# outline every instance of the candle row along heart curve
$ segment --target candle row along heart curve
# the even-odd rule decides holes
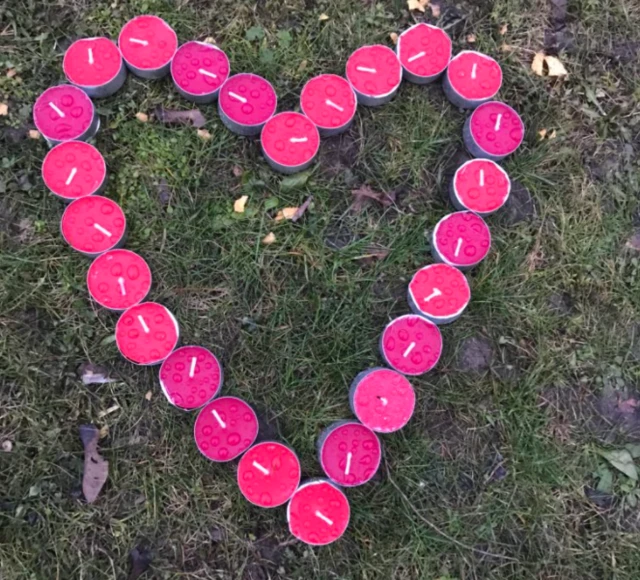
[[[76,40],[64,55],[63,69],[71,85],[56,85],[43,92],[34,105],[34,123],[52,147],[43,162],[42,175],[47,188],[69,203],[61,219],[61,235],[71,247],[94,259],[87,272],[87,286],[92,299],[105,308],[121,313],[115,327],[116,344],[122,356],[136,365],[160,365],[160,388],[172,406],[185,410],[199,410],[193,429],[198,450],[214,463],[238,459],[237,482],[244,497],[257,506],[269,508],[287,504],[287,518],[291,534],[310,545],[327,545],[342,536],[350,520],[349,502],[342,488],[358,486],[370,481],[379,468],[383,451],[378,434],[393,433],[406,425],[414,411],[416,396],[407,376],[419,376],[434,368],[444,347],[439,327],[459,318],[472,296],[464,271],[480,263],[490,251],[491,234],[483,218],[503,207],[512,185],[506,172],[496,162],[515,151],[524,138],[524,125],[514,109],[494,99],[502,84],[502,70],[493,58],[467,50],[452,57],[452,42],[443,30],[421,22],[400,34],[395,52],[382,44],[358,48],[347,61],[345,77],[327,73],[308,80],[301,91],[300,112],[277,112],[277,93],[267,80],[250,72],[231,75],[229,58],[219,47],[193,40],[178,46],[177,35],[163,19],[147,15],[134,18],[123,27],[116,44],[104,37]],[[472,111],[463,128],[464,145],[475,158],[459,166],[450,184],[450,198],[457,211],[442,218],[431,233],[431,248],[435,262],[418,270],[408,285],[408,302],[412,312],[390,321],[380,337],[380,353],[387,366],[370,368],[355,376],[348,393],[354,418],[333,423],[322,432],[317,441],[318,460],[327,478],[301,481],[301,465],[294,451],[276,440],[257,443],[258,419],[250,404],[234,396],[219,396],[223,385],[223,368],[215,355],[203,346],[181,346],[178,321],[164,305],[146,301],[152,285],[151,269],[140,255],[122,248],[127,234],[126,216],[118,204],[100,194],[106,181],[106,162],[97,149],[87,142],[101,126],[91,99],[113,95],[125,82],[127,69],[139,77],[154,79],[170,74],[178,92],[191,102],[216,104],[224,126],[242,136],[259,135],[265,159],[273,168],[286,174],[304,169],[314,161],[322,139],[348,130],[359,105],[379,106],[392,100],[403,79],[422,85],[443,78],[443,91],[454,105]]]

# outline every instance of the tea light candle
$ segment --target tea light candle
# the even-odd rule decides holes
[[[446,324],[458,319],[469,303],[471,295],[469,285],[465,276],[459,269],[444,263],[427,265],[417,271],[410,282],[408,288],[408,301],[411,308],[414,313],[425,317],[436,324]]]
[[[217,98],[220,88],[229,76],[230,66],[227,55],[219,48],[210,44],[196,41],[191,41],[182,45],[177,51],[171,63],[171,73],[174,84],[179,93],[188,100],[198,103],[211,103]]]
[[[96,148],[90,144],[80,141],[66,141],[55,146],[46,154],[42,167],[42,177],[45,184],[52,193],[66,201],[68,201],[95,194],[102,189],[106,179],[106,167],[104,158]]]
[[[352,53],[346,64],[346,76],[357,96],[358,103],[367,106],[379,106],[389,102],[398,90],[402,79],[402,67],[394,51],[384,45],[370,45],[361,47]]]
[[[339,421],[326,428],[321,434],[317,443],[319,461],[328,478],[341,486],[350,487],[362,485],[369,481],[375,474],[379,468],[381,457],[381,445],[379,439],[373,431],[360,423],[353,421]]]
[[[163,305],[152,302],[143,302],[129,308],[121,315],[116,324],[115,334],[116,344],[123,357],[135,364],[148,366],[158,364],[168,357],[177,345],[179,338],[179,329],[177,321],[171,312]]]
[[[287,519],[290,531],[293,536],[309,545],[320,546],[329,544],[339,539],[347,529],[350,517],[350,507],[346,495],[336,486],[329,481],[322,479],[313,479],[302,484],[294,493],[287,507]]]
[[[468,210],[483,216],[493,213],[502,207],[506,202],[510,193],[511,183],[506,171],[493,161],[484,159],[474,159],[466,162],[457,169],[450,183],[450,195],[453,205],[460,210]]]
[[[300,484],[301,470],[300,463],[294,451],[279,442],[268,441],[260,443],[250,448],[239,461],[237,473],[237,481],[241,492],[248,501],[260,507],[270,508],[282,505],[290,499]]]
[[[317,127],[321,136],[331,136],[345,132],[351,126],[357,107],[357,101],[355,93],[347,80],[340,76],[332,74],[322,74],[311,79],[305,84],[302,90],[300,100],[301,110]]]
[[[104,37],[83,38],[72,44],[65,53],[63,61],[63,70],[70,83],[79,87],[92,98],[101,98],[110,96],[119,90],[126,80],[126,69],[120,51],[114,42]]]
[[[61,232],[66,242],[74,249],[90,257],[95,257],[102,253],[120,246],[124,243],[126,232],[126,217],[118,204],[111,200],[101,196],[93,195],[79,198],[69,204],[63,214],[61,221]]]
[[[489,252],[491,244],[491,236],[489,228],[481,217],[470,211],[454,212],[446,216],[439,221],[433,231],[431,243],[433,256],[436,260],[464,270],[471,268],[481,262]]]
[[[244,136],[259,135],[267,120],[272,117],[275,112],[277,104],[277,98],[274,88],[266,79],[251,73],[241,73],[229,77],[220,90],[218,102],[218,111],[223,124],[234,133]]]
[[[451,103],[460,108],[467,109],[472,109],[492,99],[498,92],[502,83],[502,71],[500,65],[492,58],[484,54],[473,51],[462,51],[450,60],[443,82],[443,91]]]
[[[242,454],[253,445],[258,433],[258,419],[253,409],[244,401],[235,397],[220,397],[207,404],[199,413],[194,426],[194,435],[197,446],[201,453],[210,460],[217,462],[225,462],[233,460]]]
[[[85,141],[94,136],[98,130],[100,123],[93,104],[87,94],[81,89],[72,85],[58,85],[46,89],[37,99],[33,108],[33,116],[36,127],[43,136],[50,146],[66,141],[73,140]]]
[[[162,363],[159,374],[159,380],[163,393],[171,404],[183,410],[191,410],[199,408],[216,397],[222,388],[223,380],[223,369],[215,355],[205,348],[200,346],[183,346],[172,352]]]
[[[512,108],[504,103],[496,101],[491,101],[479,106],[466,120],[463,131],[463,137],[466,148],[474,157],[490,159],[494,161],[499,161],[511,154],[521,145],[524,137],[524,125],[518,113]]]
[[[142,15],[134,18],[124,25],[118,37],[118,45],[125,62],[131,73],[143,78],[154,79],[162,78],[169,73],[171,61],[178,47],[178,41],[176,33],[163,19],[152,15]]]
[[[319,149],[320,139],[317,127],[304,115],[294,112],[284,112],[274,116],[265,123],[261,135],[261,144],[265,158],[272,168],[282,173],[291,174],[308,168],[313,162]]]
[[[150,268],[144,259],[134,252],[124,249],[116,249],[104,253],[95,259],[89,268],[87,275],[87,284],[90,295],[98,304],[108,309],[116,311],[123,311],[143,301],[146,297],[151,287],[152,279]]]
[[[419,84],[431,83],[440,77],[447,67],[451,59],[452,47],[452,41],[446,32],[440,28],[424,23],[418,23],[402,33],[398,38],[396,49],[397,54],[403,69],[403,77],[408,81]]]
[[[420,316],[413,314],[408,314],[396,318],[387,325],[381,337],[380,344],[381,354],[388,365],[400,373],[416,376],[426,373],[436,365],[442,352],[442,338],[438,327],[433,323]]]
[[[392,370],[380,367],[376,367],[359,373],[354,380],[350,389],[350,405],[354,414],[361,423],[373,431],[384,433],[391,433],[404,427],[411,417],[415,406],[415,393],[413,387],[404,376]]]

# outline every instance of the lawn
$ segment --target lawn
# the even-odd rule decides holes
[[[0,6],[0,103],[8,106],[0,124],[0,579],[127,579],[132,550],[151,565],[143,578],[176,579],[242,578],[443,579],[639,579],[639,520],[633,464],[619,465],[625,446],[640,440],[640,395],[635,385],[640,373],[640,233],[638,153],[640,148],[640,6],[630,0],[464,0],[410,13],[405,2],[354,0],[228,2],[136,0],[125,2],[8,0]],[[478,49],[499,59],[506,78],[500,96],[522,113],[528,130],[522,149],[504,164],[517,185],[507,208],[488,218],[494,241],[490,256],[470,274],[473,302],[459,321],[443,328],[444,354],[435,370],[412,381],[417,393],[416,414],[404,431],[383,437],[384,461],[373,483],[348,491],[353,516],[345,537],[327,548],[309,548],[289,536],[284,509],[264,510],[245,502],[236,485],[234,464],[212,464],[199,454],[192,437],[194,416],[170,407],[159,388],[156,368],[135,367],[120,357],[112,337],[117,317],[89,301],[85,279],[89,261],[66,246],[58,230],[63,204],[46,190],[39,173],[47,144],[32,133],[31,107],[39,92],[61,81],[63,51],[78,37],[116,34],[128,19],[142,13],[158,13],[174,27],[181,41],[211,37],[229,54],[232,70],[257,72],[275,84],[281,110],[296,109],[303,82],[322,71],[342,74],[349,54],[362,44],[393,44],[392,35],[423,19],[448,29],[456,50]],[[431,260],[428,232],[448,210],[447,182],[461,158],[464,112],[451,107],[438,84],[425,87],[404,83],[392,103],[377,109],[360,108],[348,134],[323,141],[318,163],[297,183],[272,172],[262,158],[257,141],[237,137],[224,128],[213,105],[200,105],[210,139],[188,126],[168,126],[157,120],[156,108],[191,109],[168,80],[150,81],[130,76],[120,93],[97,104],[103,126],[95,141],[110,169],[106,195],[121,204],[130,223],[127,247],[147,258],[155,277],[151,298],[168,306],[180,321],[183,344],[201,344],[219,355],[225,370],[224,393],[243,397],[260,411],[265,436],[285,441],[299,453],[305,477],[321,476],[314,443],[322,428],[349,415],[348,386],[358,372],[380,363],[377,344],[385,323],[408,310],[405,287],[413,272]],[[110,464],[109,478],[95,504],[86,504],[81,491],[83,456],[78,427],[89,422],[101,429],[100,451]],[[564,78],[539,77],[530,70],[535,52],[558,55],[570,74]],[[396,201],[355,206],[353,191],[365,186]],[[87,362],[104,368],[112,383],[85,385],[80,378]],[[300,221],[274,220],[279,209],[299,206],[312,194],[314,200]],[[248,195],[245,213],[233,212],[234,199]],[[274,243],[261,242],[272,231]]]

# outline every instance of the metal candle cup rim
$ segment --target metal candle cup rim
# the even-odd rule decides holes
[[[275,111],[277,111],[278,99],[277,93],[272,83],[263,77],[254,73],[241,72],[228,76],[224,83],[220,86],[219,91],[221,92],[225,85],[234,78],[240,75],[248,75],[256,77],[266,82],[273,91],[275,100],[273,111],[266,120],[258,123],[251,124],[238,121],[230,116],[224,109],[219,98],[218,101],[218,108],[233,124],[250,128],[264,125],[269,120],[276,115]]]
[[[66,142],[71,141],[81,140],[80,137],[84,136],[91,128],[97,116],[97,113],[94,105],[90,97],[77,85],[68,83],[63,83],[49,87],[38,96],[34,105],[34,109],[35,111],[35,106],[43,95],[50,90],[55,88],[64,87],[80,91],[86,98],[89,101],[92,114],[92,119],[88,127],[80,133],[70,139],[59,139],[55,137],[51,137],[47,135],[46,131],[43,131],[38,122],[38,115],[33,114],[34,123],[38,131],[44,136],[47,141],[56,143],[56,145]]]
[[[433,322],[429,319],[446,320],[458,317],[462,314],[470,302],[470,297],[461,308],[454,312],[445,316],[433,315],[432,314],[426,315],[419,307],[420,313],[415,314]],[[418,305],[418,301],[412,291],[411,284],[420,272],[426,269],[437,266],[439,264],[430,264],[421,268],[415,272],[410,281],[408,287],[408,293],[410,298],[417,307]],[[466,276],[457,268],[453,265],[445,262],[446,265],[451,267],[460,272],[464,280],[465,285],[470,294],[470,286]]]
[[[475,50],[462,50],[451,58],[445,72],[446,77],[449,84],[454,92],[463,99],[472,103],[484,104],[486,102],[492,101],[502,87],[504,76],[502,72],[502,68],[498,62],[493,57]],[[488,59],[496,63],[500,67],[501,73],[500,82],[495,92],[491,96],[480,98],[469,98],[460,93],[453,84],[450,77],[451,65],[456,59],[465,54],[474,54],[483,58]]]
[[[345,77],[353,89],[355,93],[372,99],[381,99],[393,95],[399,88],[401,84],[403,68],[397,54],[392,49],[385,45],[379,44],[375,44],[371,45],[364,45],[355,50],[350,56],[345,66]],[[371,48],[373,47],[383,47],[391,52],[398,61],[399,66],[398,79],[398,83],[390,90],[386,93],[382,94],[372,94],[364,92],[356,88],[350,78],[349,79],[347,64],[348,66],[348,61],[353,55],[356,52],[365,48]]]
[[[467,124],[470,136],[475,146],[485,154],[490,157],[493,162],[496,158],[502,159],[512,154],[521,146],[524,141],[525,127],[520,115],[513,107],[502,101],[492,99],[482,103],[475,109],[467,119],[465,124]],[[494,104],[498,104],[505,107],[519,119],[522,125],[523,132],[522,133],[522,137],[516,146],[510,151],[506,153],[491,153],[479,144],[477,139],[473,132],[472,126],[473,118],[482,106],[491,105]]]
[[[427,75],[421,75],[412,71],[407,71],[411,74],[422,79],[428,79],[445,73],[448,68],[449,64],[452,60],[452,42],[450,37],[444,29],[425,22],[421,22],[413,25],[401,33],[398,37],[396,47],[396,53],[402,69],[406,69],[400,58],[400,54],[402,37],[404,36],[413,29],[418,26],[426,26],[431,29],[441,32],[449,39],[449,57],[445,66],[440,71]]]
[[[308,80],[303,87],[300,94],[300,108],[302,112],[318,129],[329,130],[339,130],[349,125],[353,120],[357,111],[357,93],[348,79],[332,73],[320,74]],[[308,113],[305,111],[304,104],[302,97],[307,86],[318,76],[325,76],[344,80],[353,94],[355,101],[355,105],[352,113],[347,121],[341,125],[336,127],[331,127],[320,124],[312,120]]]
[[[82,38],[75,41],[65,52],[62,65],[64,73],[69,82],[78,87],[91,90],[100,88],[110,83],[117,78],[125,64],[123,55],[118,44],[108,37],[100,36],[93,36],[95,37]],[[120,66],[113,76],[99,85],[89,85],[79,84],[73,81],[67,71],[66,64],[68,52],[71,47],[78,42],[94,40],[98,40],[99,39],[105,39],[113,43],[120,56]]]
[[[432,234],[432,243],[434,248],[442,260],[442,262],[457,268],[468,268],[478,265],[488,255],[492,242],[492,238],[490,230],[483,218],[476,213],[469,210],[464,210],[462,211],[454,212],[446,215],[437,222]],[[455,263],[448,260],[437,248],[436,239],[437,232],[443,221],[457,213],[470,213],[482,220],[485,224],[489,237],[489,248],[485,254],[485,255],[475,262],[467,264]]]
[[[466,208],[466,211],[470,211],[480,216],[487,215],[496,211],[502,207],[508,200],[511,190],[512,183],[508,174],[498,163],[491,159],[474,158],[465,162],[455,171],[452,182],[452,188],[455,196],[460,205]],[[489,212],[476,211],[471,209],[461,200],[456,183],[456,179],[460,171],[466,166],[475,162],[480,161],[478,160],[493,163],[496,168],[503,174],[507,181],[507,193],[499,207]]]
[[[196,97],[210,96],[210,95],[218,93],[231,75],[228,74],[225,80],[218,88],[205,93],[194,93],[179,86],[175,79],[173,71],[174,58],[180,49],[188,44],[194,43],[217,50],[223,54],[230,71],[230,62],[228,56],[225,51],[218,47],[218,46],[201,41],[195,40],[185,42],[176,49],[170,63],[170,73],[173,81],[179,89],[181,91],[191,96]]]
[[[170,65],[179,47],[178,44],[179,44],[177,34],[173,28],[162,18],[156,15],[148,14],[141,14],[143,15],[138,15],[126,22],[118,34],[117,46],[125,63],[131,68],[148,73],[160,71],[168,65]],[[176,43],[176,47],[173,53],[167,62],[159,67],[151,68],[146,68],[135,65],[128,60],[120,48],[120,40],[125,27],[133,20],[135,20],[142,17],[151,17],[156,18],[162,22],[174,35]]]

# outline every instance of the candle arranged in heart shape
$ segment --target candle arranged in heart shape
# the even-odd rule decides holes
[[[220,397],[207,404],[199,413],[194,426],[194,435],[197,446],[201,453],[211,460],[217,462],[225,462],[233,460],[242,454],[253,445],[258,433],[258,419],[253,409],[244,401],[235,397]]]
[[[356,96],[351,86],[347,80],[340,76],[332,74],[322,74],[311,79],[304,85],[300,98],[301,111],[318,127],[321,136],[327,136],[336,135],[347,130],[351,124],[355,115],[357,104]]]
[[[103,157],[95,147],[82,141],[67,141],[57,145],[51,149],[45,157],[42,167],[42,175],[45,185],[57,196],[67,201],[95,194],[102,189],[106,178],[106,165]]]
[[[178,41],[176,33],[163,19],[152,15],[142,15],[132,19],[124,25],[118,38],[118,45],[127,67],[136,75],[143,78],[155,79],[164,77],[169,71],[171,61],[178,47]]]
[[[90,295],[100,305],[111,310],[122,311],[143,301],[146,297],[151,287],[152,279],[150,268],[144,259],[134,252],[124,249],[116,249],[104,253],[93,261],[87,273],[87,284]]]
[[[220,362],[208,349],[200,346],[183,346],[172,352],[162,363],[159,374],[160,385],[169,402],[179,408],[186,410],[190,410],[199,408],[216,397],[222,387],[223,381],[223,371]]]
[[[171,63],[171,73],[174,84],[179,93],[190,101],[198,103],[207,103],[212,102],[217,98],[220,88],[229,76],[230,66],[227,55],[219,48],[210,44],[196,41],[191,41],[182,45],[177,51]]]
[[[466,109],[474,108],[494,98],[502,84],[502,70],[499,64],[492,58],[484,54],[473,51],[462,51],[450,61],[443,83],[443,91],[452,104],[458,107]]]
[[[381,353],[387,364],[397,371],[406,375],[420,375],[429,371],[438,363],[442,350],[442,338],[438,327],[433,323],[418,315],[408,314],[396,318],[387,325],[381,337],[380,344]]]
[[[126,219],[124,213],[118,204],[111,200],[101,196],[93,195],[79,198],[69,204],[62,216],[61,223],[61,232],[66,242],[74,249],[91,257],[95,257],[102,253],[117,247],[124,243],[126,232]]]
[[[177,345],[179,338],[179,329],[177,321],[171,312],[163,305],[152,302],[145,302],[133,306],[125,311],[120,317],[116,324],[115,334],[116,344],[122,356],[131,362],[141,365],[153,365],[158,364],[168,357]]]
[[[300,463],[295,453],[289,447],[277,442],[270,441],[260,443],[250,448],[242,457],[238,465],[237,480],[240,490],[246,499],[255,505],[266,508],[276,507],[284,504],[290,499],[300,483],[301,471]]]
[[[76,140],[85,141],[94,136],[99,128],[99,119],[90,98],[82,89],[72,85],[58,85],[46,89],[37,99],[33,108],[33,115],[35,126],[51,146],[64,141]]]
[[[234,133],[245,136],[259,135],[266,121],[272,117],[277,107],[277,97],[273,86],[265,79],[257,75],[249,73],[239,73],[228,78],[220,90],[218,101],[218,111],[223,124]]]
[[[341,486],[350,487],[359,486],[369,481],[375,474],[378,469],[381,458],[381,447],[379,439],[373,431],[360,423],[353,421],[338,421],[325,429],[321,434],[317,443],[319,461],[328,478]]]
[[[271,167],[282,173],[289,174],[304,170],[312,164],[317,154],[320,143],[320,137],[317,127],[304,115],[294,112],[284,112],[274,116],[265,123],[261,135],[261,144],[265,158]]]
[[[470,153],[475,157],[498,161],[513,153],[522,143],[524,136],[524,125],[518,113],[512,108],[504,103],[496,101],[492,101],[480,105],[465,122],[463,133],[464,143]]]
[[[63,61],[63,70],[69,82],[81,88],[92,98],[100,98],[109,96],[120,90],[126,79],[126,69],[120,51],[114,42],[104,37],[83,38],[72,44],[65,53]]]
[[[450,214],[441,219],[434,229],[431,242],[432,252],[436,260],[464,270],[473,267],[482,261],[489,252],[491,244],[491,236],[489,228],[481,217],[471,211],[462,211]]]
[[[354,414],[361,423],[373,431],[384,433],[391,433],[404,427],[411,417],[415,406],[415,393],[413,387],[403,375],[389,369],[379,367],[366,370],[357,375],[350,388],[350,405]]]
[[[468,305],[471,296],[468,282],[465,276],[459,269],[444,263],[427,265],[416,272],[408,286],[408,302],[413,312],[427,318],[436,324],[444,324],[452,322],[460,316]]]
[[[287,519],[291,534],[298,539],[308,544],[318,546],[330,544],[340,538],[344,533],[348,525],[350,517],[350,506],[347,498],[341,490],[330,482],[322,479],[306,481],[296,490],[287,507]]]
[[[460,210],[469,210],[483,216],[493,213],[502,207],[507,201],[511,187],[511,183],[506,171],[493,161],[485,159],[474,159],[466,162],[457,169],[450,184],[450,195],[453,205]]]
[[[398,38],[396,49],[403,71],[403,77],[413,83],[425,84],[435,81],[446,69],[451,59],[452,43],[450,38],[445,31],[440,28],[424,23],[418,23],[402,33]]]
[[[381,45],[368,45],[360,48],[353,52],[346,63],[346,77],[356,93],[358,102],[366,106],[378,106],[389,102],[398,90],[402,79],[402,68],[396,54],[388,47]]]

